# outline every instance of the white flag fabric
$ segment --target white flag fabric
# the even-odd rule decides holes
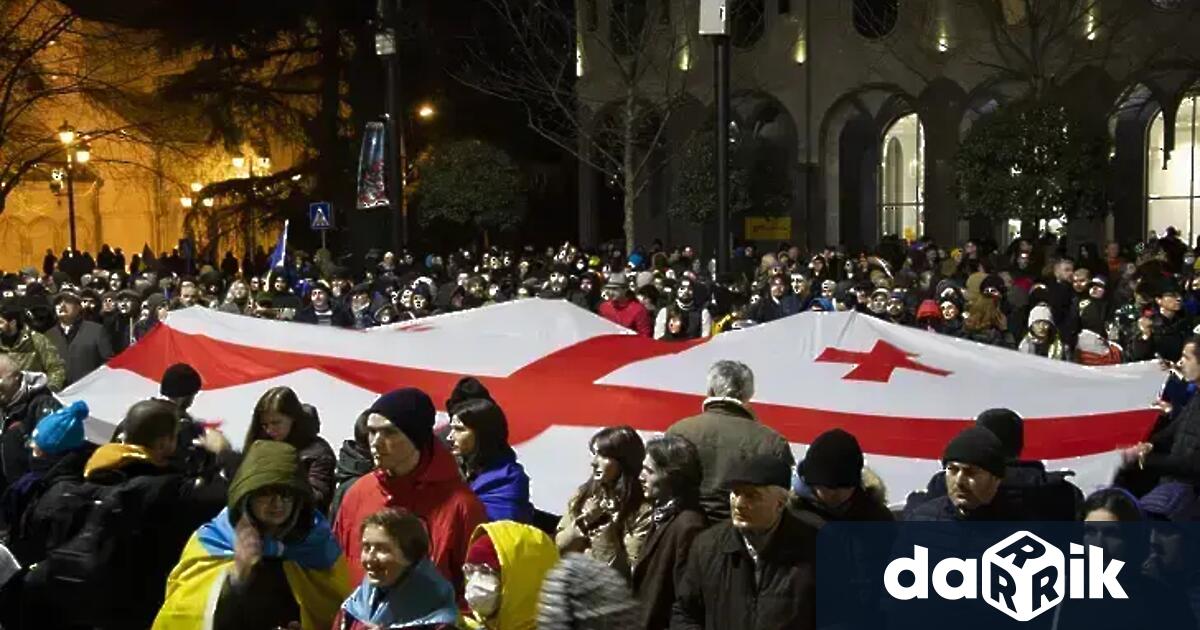
[[[320,411],[323,435],[335,449],[352,436],[354,419],[381,393],[404,386],[427,390],[440,409],[459,377],[478,376],[506,412],[513,443],[532,480],[532,494],[537,507],[559,514],[573,490],[589,475],[588,438],[601,427],[628,424],[649,437],[702,408],[708,366],[720,359],[743,361],[755,372],[756,392],[751,406],[761,421],[785,434],[801,459],[805,445],[823,431],[839,426],[858,436],[869,466],[885,480],[890,502],[898,503],[939,469],[944,444],[984,409],[1007,406],[1025,417],[1025,458],[1045,460],[1051,469],[1070,468],[1085,492],[1108,483],[1120,460],[1115,450],[1143,439],[1157,415],[1150,407],[1165,377],[1154,363],[1097,368],[1058,362],[890,324],[856,313],[806,313],[706,340],[678,343],[649,340],[566,302],[528,299],[363,332],[255,319],[198,308],[175,312],[146,338],[64,392],[63,400],[86,400],[92,410],[88,438],[105,442],[132,403],[158,394],[159,380],[167,366],[186,361],[200,372],[204,385],[191,412],[200,419],[219,420],[235,446],[243,439],[257,398],[269,388],[286,384]]]

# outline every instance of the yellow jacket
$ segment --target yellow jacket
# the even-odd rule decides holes
[[[559,556],[555,543],[542,531],[531,526],[510,521],[500,521],[478,525],[471,537],[471,543],[484,534],[490,537],[501,564],[500,576],[501,586],[499,611],[491,618],[483,620],[473,614],[465,620],[468,628],[483,630],[535,630],[539,595],[545,575],[558,562]]]

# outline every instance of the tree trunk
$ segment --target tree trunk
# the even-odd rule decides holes
[[[623,148],[623,212],[624,222],[623,227],[625,239],[625,252],[627,256],[632,253],[635,245],[635,230],[634,215],[637,196],[638,176],[635,165],[636,160],[635,105],[633,94],[629,92],[624,105],[625,109],[622,134]]]

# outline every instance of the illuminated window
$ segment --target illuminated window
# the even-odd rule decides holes
[[[1183,99],[1178,109],[1175,121],[1175,145],[1168,161],[1163,151],[1165,120],[1161,112],[1153,119],[1148,140],[1147,173],[1147,228],[1161,236],[1167,227],[1174,226],[1188,242],[1194,242],[1200,226],[1197,216],[1200,206],[1200,153],[1197,146],[1199,119],[1200,95],[1193,95]]]
[[[924,228],[924,139],[923,126],[916,114],[910,114],[896,120],[889,128],[883,139],[880,178],[880,212],[881,232],[882,236],[897,235],[911,242],[922,236]]]

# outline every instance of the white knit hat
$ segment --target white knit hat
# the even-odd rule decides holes
[[[1051,310],[1046,304],[1041,303],[1031,309],[1029,315],[1028,324],[1031,328],[1036,321],[1047,321],[1053,323],[1053,318]]]

